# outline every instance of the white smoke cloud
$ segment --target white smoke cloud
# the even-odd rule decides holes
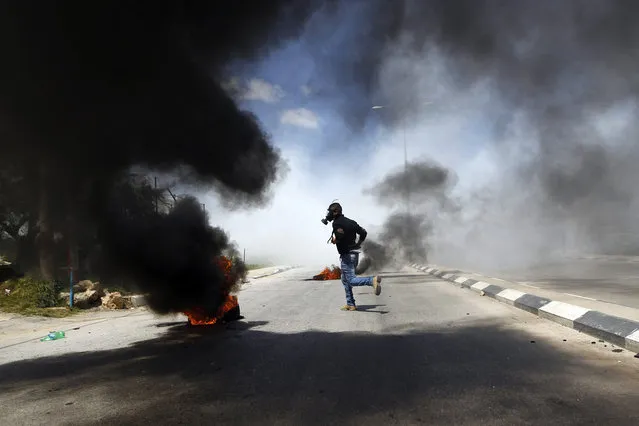
[[[285,96],[285,92],[280,86],[272,84],[262,79],[253,79],[249,80],[242,96],[242,99],[247,100],[260,101],[268,103],[277,103]]]
[[[216,196],[210,194],[202,199],[211,213],[212,221],[227,230],[241,250],[246,249],[248,263],[290,263],[319,266],[338,262],[335,245],[325,244],[331,233],[331,227],[323,225],[319,220],[325,216],[327,206],[337,197],[343,204],[345,213],[366,227],[382,220],[385,213],[379,211],[367,197],[361,194],[358,188],[366,180],[371,178],[374,173],[363,174],[359,176],[355,173],[320,173],[312,168],[312,161],[307,152],[299,148],[289,148],[282,151],[291,170],[285,179],[277,186],[274,198],[268,206],[260,210],[234,212],[228,215],[219,205]],[[352,182],[353,188],[343,183]]]
[[[291,109],[283,111],[280,118],[281,123],[309,129],[317,129],[319,126],[319,119],[317,115],[312,111],[306,108],[300,108],[296,109]]]

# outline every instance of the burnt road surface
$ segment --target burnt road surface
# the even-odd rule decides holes
[[[142,309],[126,315],[105,315],[101,320],[77,319],[77,328],[70,324],[66,339],[51,342],[21,341],[19,336],[7,334],[5,345],[0,342],[0,425],[172,425],[251,424],[304,425],[392,425],[431,424],[451,425],[600,424],[639,425],[639,359],[628,353],[564,327],[426,275],[397,274],[385,280],[382,296],[374,296],[369,287],[354,290],[360,312],[340,312],[345,299],[339,281],[306,281],[316,270],[295,269],[272,277],[252,281],[239,295],[244,320],[217,327],[187,327],[183,316],[158,317]]]
[[[592,256],[583,258],[561,259],[554,262],[543,263],[527,267],[512,268],[506,267],[488,267],[470,268],[468,271],[487,275],[525,284],[530,287],[543,289],[624,306],[639,309],[639,256]],[[460,267],[460,265],[448,265],[452,267]]]

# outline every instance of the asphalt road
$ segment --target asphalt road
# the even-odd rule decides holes
[[[471,271],[493,276],[511,281],[523,283],[542,289],[550,290],[629,307],[639,309],[639,257],[607,256],[594,256],[590,258],[574,259],[559,259],[555,262],[535,265],[528,267],[511,268],[505,267],[475,268]],[[449,265],[456,268],[460,265]]]
[[[381,297],[374,296],[369,287],[355,290],[360,312],[342,312],[343,292],[340,282],[303,281],[318,271],[296,270],[254,281],[239,296],[244,320],[218,327],[188,328],[181,316],[158,318],[146,311],[132,311],[127,316],[103,315],[102,319],[79,318],[64,340],[50,342],[22,341],[13,336],[11,346],[0,344],[0,425],[252,424],[269,425],[347,425],[438,424],[447,425],[592,424],[639,425],[639,359],[571,330],[425,275],[387,278]]]

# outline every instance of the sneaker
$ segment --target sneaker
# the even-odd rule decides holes
[[[342,311],[356,311],[357,309],[357,307],[353,305],[346,305],[341,308]]]
[[[374,276],[373,279],[373,286],[375,295],[379,296],[381,293],[381,287],[382,277],[376,276]]]

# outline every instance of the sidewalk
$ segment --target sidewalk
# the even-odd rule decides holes
[[[506,303],[534,314],[609,342],[632,351],[639,352],[639,309],[614,304],[539,288],[523,283],[519,283],[439,265],[430,264],[426,265],[413,264],[412,267],[450,282],[458,286],[476,291],[481,295],[491,297],[501,302]]]

